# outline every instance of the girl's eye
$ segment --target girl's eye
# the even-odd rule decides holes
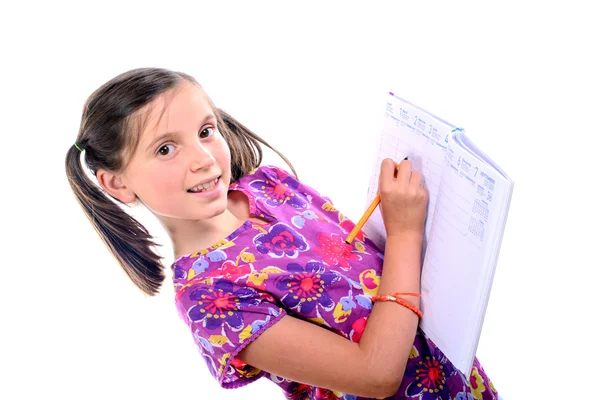
[[[211,127],[206,127],[199,134],[201,138],[206,138],[212,136],[214,133],[214,129]]]
[[[173,145],[168,144],[170,145],[164,145],[159,148],[157,153],[160,155],[165,156],[171,153],[173,146]]]

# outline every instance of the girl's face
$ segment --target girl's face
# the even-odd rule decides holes
[[[224,212],[227,207],[227,192],[231,177],[230,164],[231,155],[227,144],[223,137],[217,130],[217,122],[212,108],[203,90],[194,84],[185,82],[175,89],[156,99],[145,127],[133,156],[122,175],[122,181],[155,215],[174,219],[203,220],[211,218]],[[166,100],[167,104],[164,114],[160,116]]]

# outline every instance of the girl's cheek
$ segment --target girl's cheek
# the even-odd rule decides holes
[[[177,175],[176,171],[170,169],[164,168],[152,171],[151,171],[148,178],[150,182],[154,182],[156,185],[158,190],[172,189],[177,187],[182,188],[182,183],[180,177],[181,173]]]

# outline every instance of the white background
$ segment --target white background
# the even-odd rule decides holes
[[[445,4],[394,2],[304,2],[296,7],[283,2],[235,2],[145,3],[96,3],[89,5],[43,2],[3,7],[0,13],[2,130],[2,250],[0,354],[0,399],[140,399],[283,398],[277,386],[265,380],[237,390],[221,390],[211,376],[173,306],[173,290],[167,281],[158,297],[146,298],[130,283],[92,229],[70,192],[64,173],[64,156],[76,137],[84,101],[97,87],[121,72],[146,65],[180,70],[195,76],[219,107],[224,108],[291,159],[301,179],[326,195],[355,222],[363,214],[374,143],[383,116],[385,93],[390,90],[459,126],[515,180],[514,194],[477,356],[504,399],[596,397],[599,329],[589,326],[598,320],[598,183],[599,29],[596,8],[571,2],[563,7],[531,2],[504,2],[496,7],[460,2]],[[160,250],[168,267],[172,259],[170,244],[156,223],[140,209],[141,218],[165,246]],[[268,151],[264,162],[285,165]]]

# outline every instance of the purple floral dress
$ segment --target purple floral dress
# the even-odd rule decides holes
[[[286,314],[313,322],[354,342],[359,342],[373,305],[371,298],[378,292],[383,260],[382,251],[361,232],[351,246],[343,241],[355,225],[335,208],[330,200],[297,180],[287,172],[275,166],[262,166],[230,185],[229,189],[242,191],[249,199],[250,215],[264,218],[268,223],[260,225],[249,220],[227,237],[211,247],[176,259],[172,266],[177,311],[189,327],[210,372],[223,388],[237,388],[264,377],[280,385],[288,399],[363,399],[356,396],[291,381],[256,368],[237,359],[236,355],[259,335]],[[476,358],[470,376],[465,378],[430,340],[418,329],[401,385],[392,399],[497,399],[496,391]]]

